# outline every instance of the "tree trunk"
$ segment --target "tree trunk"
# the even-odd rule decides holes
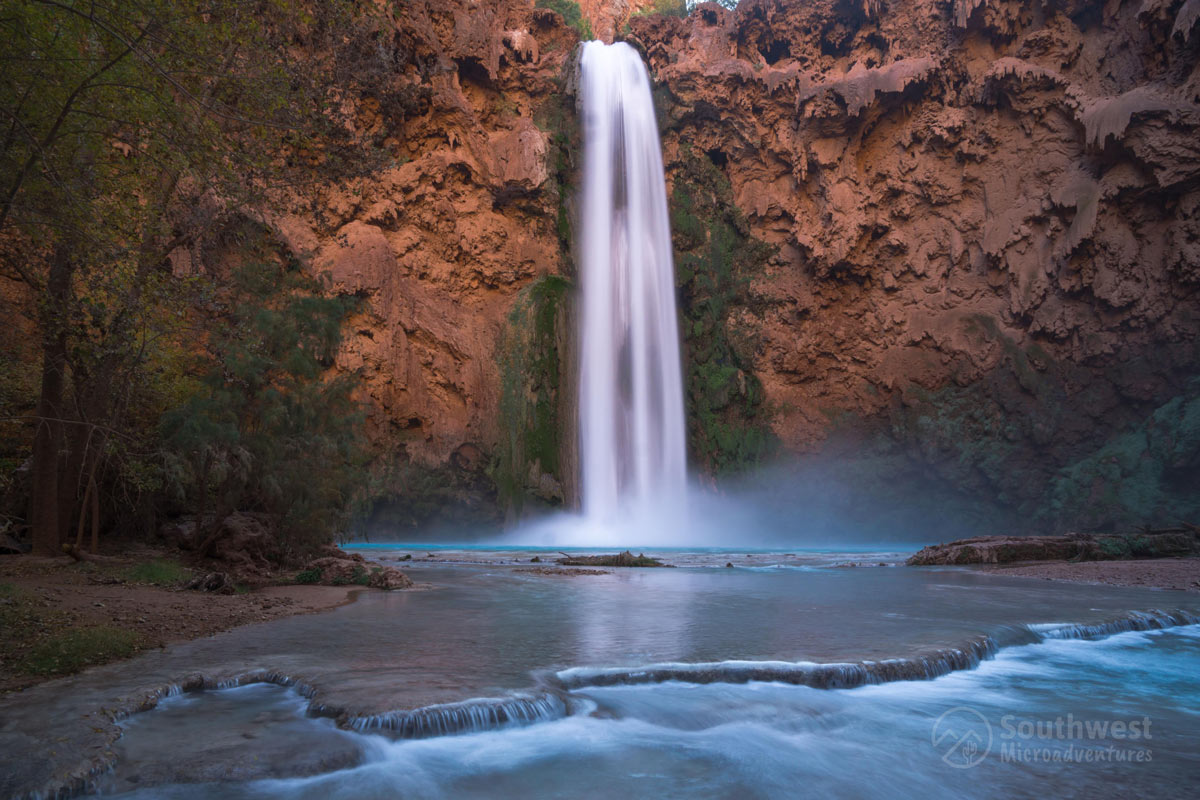
[[[67,310],[72,268],[64,253],[58,252],[53,259],[48,277],[46,303],[42,315],[42,338],[43,362],[32,456],[32,481],[29,518],[32,531],[32,551],[38,555],[61,555],[61,534],[64,523],[60,507],[60,455],[64,441],[64,399],[67,363]]]
[[[99,499],[99,490],[94,478],[94,473],[90,483],[91,501],[91,551],[94,555],[99,553],[100,508]]]

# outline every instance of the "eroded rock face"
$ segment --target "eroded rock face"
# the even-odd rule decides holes
[[[654,0],[579,0],[581,11],[588,20],[597,38],[610,43],[627,27],[632,16],[640,12],[652,10],[655,5]]]
[[[551,175],[555,117],[546,105],[561,103],[564,66],[573,54],[578,36],[552,12],[535,8],[529,0],[428,2],[395,4],[390,30],[381,31],[378,48],[387,62],[373,93],[353,98],[358,136],[386,149],[393,158],[372,178],[304,193],[287,216],[272,222],[289,249],[330,278],[332,291],[364,297],[363,312],[350,323],[337,367],[364,375],[370,437],[388,457],[428,467],[446,466],[463,449],[490,452],[499,436],[497,343],[516,294],[534,279],[564,270],[563,252],[556,226],[563,197]]]
[[[642,46],[661,88],[669,178],[698,150],[720,167],[754,235],[778,249],[728,322],[750,335],[754,370],[775,410],[772,426],[788,452],[811,452],[826,445],[834,420],[879,430],[908,449],[911,467],[1014,508],[1042,506],[1047,517],[1023,520],[1031,528],[1053,518],[1103,524],[1111,494],[1121,495],[1149,454],[1140,444],[1088,463],[1111,435],[1144,422],[1174,398],[1197,396],[1199,320],[1200,207],[1200,40],[1180,1],[1108,3],[895,0],[889,3],[836,0],[743,0],[734,13],[706,3],[688,18],[634,17],[631,40]],[[1194,468],[1198,442],[1167,458],[1151,482],[1182,481],[1194,500],[1200,487],[1175,467]],[[1161,493],[1141,510],[1162,512],[1170,498]]]
[[[736,427],[733,405],[754,405],[753,427],[765,420],[787,454],[827,452],[844,433],[838,463],[880,447],[873,482],[892,485],[898,473],[921,474],[967,498],[988,498],[992,529],[1037,530],[1200,513],[1200,355],[1200,151],[1195,3],[1167,0],[1101,4],[1070,0],[1048,4],[989,0],[743,0],[735,12],[707,2],[686,18],[632,14],[650,5],[636,0],[583,0],[582,8],[599,36],[627,37],[644,51],[656,80],[669,182],[677,188],[703,158],[728,181],[727,209],[737,206],[751,235],[775,249],[728,305],[721,349],[729,404],[713,410],[723,426],[712,442]],[[577,33],[530,0],[424,2],[398,5],[383,41],[390,60],[377,96],[354,97],[360,135],[384,147],[394,159],[370,179],[308,193],[275,227],[292,250],[329,275],[335,290],[359,294],[368,301],[350,329],[337,367],[365,375],[371,437],[389,457],[484,477],[501,441],[502,341],[519,294],[547,276],[567,275],[571,187],[564,183],[563,143],[574,105],[569,82]],[[531,474],[529,482],[570,481],[570,458],[557,475]]]

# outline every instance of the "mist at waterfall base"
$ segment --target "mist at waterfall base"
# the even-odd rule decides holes
[[[541,512],[502,532],[493,527],[432,530],[430,541],[450,540],[513,545],[590,547],[659,548],[701,547],[738,549],[749,548],[835,547],[898,543],[914,547],[976,535],[1004,533],[1010,523],[992,501],[951,490],[934,477],[921,475],[898,476],[890,487],[859,473],[860,465],[844,462],[828,454],[785,460],[738,476],[725,477],[718,487],[694,477],[685,488],[683,509],[645,507],[608,521],[569,512]],[[389,535],[385,529],[377,529],[375,540],[386,540]]]
[[[598,521],[571,510],[527,509],[527,517],[506,526],[500,520],[478,521],[435,516],[419,525],[398,526],[390,513],[366,522],[355,538],[373,542],[486,544],[539,547],[643,547],[778,548],[884,544],[920,545],[977,535],[1006,532],[1008,522],[993,501],[948,490],[942,481],[920,475],[901,476],[890,487],[862,476],[858,465],[827,454],[784,461],[714,483],[693,476],[685,489],[683,508],[651,506],[608,521]]]

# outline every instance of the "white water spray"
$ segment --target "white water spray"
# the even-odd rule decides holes
[[[661,151],[648,74],[638,52],[628,45],[591,42],[583,46],[581,83],[585,158],[580,240],[583,308],[579,405],[583,512],[589,521],[644,529],[655,526],[654,539],[678,540],[660,527],[666,522],[676,529],[682,522],[686,484],[685,426],[671,239]]]

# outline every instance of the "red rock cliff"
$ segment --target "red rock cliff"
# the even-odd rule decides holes
[[[1196,2],[1026,2],[990,0],[742,0],[735,12],[705,3],[688,18],[634,17],[630,39],[643,48],[663,91],[667,172],[677,175],[687,153],[702,152],[723,172],[754,236],[778,247],[766,270],[755,276],[743,310],[729,321],[757,335],[751,359],[774,413],[772,426],[789,451],[819,449],[837,419],[873,420],[911,446],[918,464],[964,486],[1017,502],[1070,478],[1077,506],[1115,490],[1136,468],[1103,470],[1104,453],[1080,475],[1064,476],[1061,469],[1096,455],[1109,435],[1139,423],[1175,396],[1194,401],[1200,327],[1200,84]],[[1189,427],[1182,409],[1162,426]],[[1173,456],[1179,469],[1196,457],[1192,439],[1188,456]]]
[[[618,34],[625,19],[658,84],[669,180],[678,185],[688,158],[703,157],[728,180],[729,202],[744,214],[750,235],[775,249],[724,320],[742,344],[741,392],[755,376],[765,392],[764,415],[787,452],[819,451],[835,430],[880,431],[918,470],[1011,507],[1046,506],[1059,491],[1064,520],[1096,494],[1119,492],[1138,467],[1108,469],[1109,459],[1141,457],[1104,451],[1109,435],[1189,430],[1200,325],[1200,110],[1196,0],[1036,3],[966,0],[743,0],[735,12],[707,2],[686,18],[628,14],[638,2],[582,3],[596,31]],[[500,343],[519,292],[543,276],[569,273],[561,225],[572,193],[564,181],[574,31],[530,0],[398,3],[388,41],[395,75],[378,96],[358,99],[359,125],[394,153],[394,163],[371,180],[316,193],[279,224],[292,246],[331,273],[337,287],[369,296],[369,309],[349,335],[340,365],[366,374],[374,440],[415,463],[480,468],[502,440]],[[1165,481],[1200,452],[1200,440],[1167,459],[1155,480]]]
[[[554,12],[534,8],[533,0],[426,2],[394,4],[390,30],[383,31],[379,47],[389,74],[371,95],[356,98],[358,133],[391,151],[392,163],[368,180],[326,188],[307,196],[277,225],[290,247],[332,278],[334,289],[368,297],[367,311],[353,322],[339,360],[340,369],[361,370],[365,378],[371,437],[390,457],[432,467],[454,462],[478,472],[500,437],[498,343],[518,291],[541,276],[562,271],[563,255],[556,227],[561,196],[553,172],[550,117],[563,94],[560,81],[578,37]]]

